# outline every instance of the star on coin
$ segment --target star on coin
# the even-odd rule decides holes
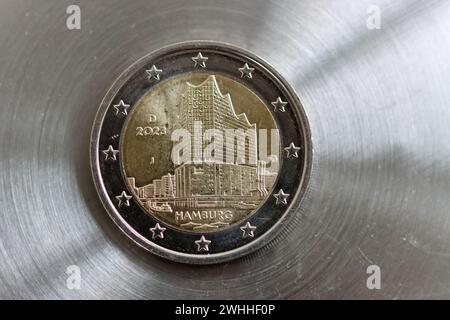
[[[119,113],[125,116],[128,114],[127,109],[131,106],[126,104],[125,104],[123,100],[120,100],[119,104],[113,106],[116,110],[116,115],[119,115]]]
[[[291,194],[287,194],[281,189],[280,188],[279,192],[273,195],[276,199],[276,203],[277,205],[281,204],[286,205],[287,203],[287,199],[290,195]]]
[[[163,234],[166,229],[167,228],[161,227],[159,223],[156,223],[155,227],[149,229],[152,233],[152,239],[160,238],[162,239],[164,238],[164,234]]]
[[[197,67],[198,65],[203,68],[206,68],[206,63],[205,63],[208,59],[208,57],[203,56],[201,52],[199,52],[197,56],[190,58],[195,62],[194,67]]]
[[[123,206],[121,205],[130,206],[130,202],[128,201],[133,197],[128,195],[127,195],[125,191],[121,191],[123,192],[118,196],[114,197],[118,200],[118,207],[119,207]]]
[[[252,73],[255,69],[256,68],[251,68],[246,62],[243,67],[238,69],[241,73],[241,78],[245,76],[251,79],[252,77]]]
[[[278,111],[285,112],[285,107],[287,104],[287,102],[281,101],[283,100],[279,97],[276,99],[277,100],[270,103],[274,106],[274,111]]]
[[[147,75],[149,80],[155,79],[153,80],[160,80],[160,74],[162,73],[162,69],[158,69],[154,64],[149,70],[146,70]]]
[[[289,159],[294,158],[298,158],[298,152],[301,148],[300,147],[296,147],[294,143],[292,141],[289,146],[284,148],[284,149],[287,153],[287,158]]]
[[[105,161],[110,159],[113,160],[117,160],[116,157],[117,153],[119,153],[119,150],[114,150],[112,146],[110,144],[107,150],[102,150],[102,151],[105,155]]]
[[[209,244],[212,242],[209,240],[205,239],[204,235],[203,237],[202,235],[200,239],[195,241],[195,242],[197,246],[197,251],[202,252],[200,251],[204,251],[208,252],[209,250]]]
[[[254,231],[256,228],[256,226],[252,226],[249,221],[243,226],[239,228],[243,231],[243,238],[251,237],[252,239],[254,236]]]

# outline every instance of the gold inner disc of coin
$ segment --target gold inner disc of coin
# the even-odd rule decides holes
[[[128,118],[122,135],[121,152],[124,174],[135,197],[147,212],[166,224],[179,229],[196,232],[215,231],[242,221],[258,209],[271,193],[279,171],[280,143],[278,128],[268,108],[258,95],[243,84],[224,75],[205,73],[188,73],[173,77],[154,86],[134,107]]]

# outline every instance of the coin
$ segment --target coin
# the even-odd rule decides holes
[[[142,58],[124,72],[115,82],[102,102],[94,124],[91,145],[91,158],[94,181],[103,204],[120,229],[136,243],[155,254],[175,261],[200,264],[215,263],[233,259],[253,251],[270,241],[290,219],[301,199],[307,185],[310,168],[312,149],[307,120],[297,96],[283,78],[263,60],[251,53],[227,44],[208,42],[189,42],[169,46]]]

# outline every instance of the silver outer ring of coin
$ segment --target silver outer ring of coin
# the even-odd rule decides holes
[[[101,103],[95,119],[91,135],[90,151],[91,169],[96,188],[102,203],[115,224],[134,242],[143,248],[161,257],[177,262],[195,264],[210,264],[228,261],[248,254],[264,246],[273,239],[297,212],[304,194],[307,188],[311,167],[313,152],[311,137],[307,119],[297,95],[290,86],[273,67],[252,53],[227,43],[208,41],[190,41],[167,46],[149,54],[140,59],[123,72],[117,79],[108,91]],[[220,53],[234,55],[246,61],[251,62],[251,66],[269,76],[276,85],[282,91],[292,110],[297,116],[301,130],[299,134],[303,140],[302,151],[303,170],[299,175],[299,181],[298,188],[294,194],[290,194],[290,202],[284,206],[283,212],[268,229],[253,239],[248,240],[237,246],[227,251],[210,253],[206,252],[196,254],[179,251],[164,246],[135,230],[117,209],[117,203],[113,203],[112,195],[108,192],[103,179],[100,165],[102,149],[100,145],[101,134],[107,112],[112,109],[113,101],[119,101],[118,93],[136,73],[146,67],[151,68],[153,60],[171,54],[184,51],[193,52],[201,52],[216,51]],[[182,238],[184,232],[173,230],[168,224],[162,227],[179,233]],[[124,185],[123,189],[132,194],[126,187],[125,179],[121,176]],[[270,201],[277,188],[264,202]],[[284,146],[282,141],[280,151],[284,153]],[[282,133],[283,129],[277,121],[278,128]],[[202,234],[198,232],[197,237],[201,239]],[[129,200],[138,205],[134,198]],[[192,240],[189,246],[195,246]],[[246,223],[247,219],[242,222],[242,226]],[[211,233],[205,232],[206,237]],[[278,175],[279,180],[282,171]],[[115,149],[120,150],[120,146]],[[257,212],[249,216],[254,216]]]

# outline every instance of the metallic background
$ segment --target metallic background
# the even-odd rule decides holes
[[[72,1],[49,0],[0,0],[0,7],[0,211],[0,298],[7,298],[415,298],[450,298],[450,107],[450,0],[360,1],[342,0],[274,1],[166,1],[74,1],[82,7],[82,30],[66,30],[66,8]],[[293,223],[269,246],[241,260],[214,266],[188,266],[166,261],[145,253],[121,235],[102,207],[93,186],[89,166],[89,136],[95,113],[106,90],[123,70],[143,55],[170,43],[197,39],[224,41],[252,51],[276,67],[298,92],[309,117],[314,145],[314,168],[309,191]],[[368,4],[378,4],[382,11],[382,30],[366,29]],[[372,264],[380,265],[382,274],[382,290],[368,290],[366,268]],[[81,268],[81,290],[68,290],[65,269],[73,263]]]

